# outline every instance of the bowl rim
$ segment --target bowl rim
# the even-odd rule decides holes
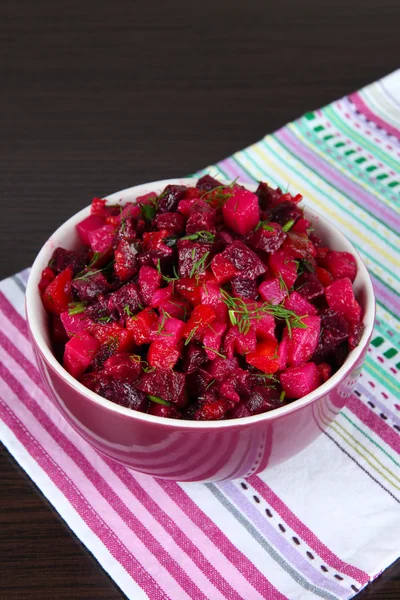
[[[54,247],[53,240],[73,227],[89,214],[90,205],[77,212],[60,226],[43,245],[32,266],[26,290],[26,315],[32,342],[36,344],[42,356],[48,364],[65,382],[86,398],[104,408],[132,419],[170,428],[203,430],[218,429],[234,429],[240,426],[250,426],[257,423],[271,421],[297,411],[303,407],[311,404],[334,389],[354,367],[366,349],[372,335],[375,317],[375,299],[373,287],[368,271],[361,257],[353,245],[340,230],[320,213],[311,208],[303,200],[303,205],[307,212],[319,219],[324,225],[333,230],[336,239],[347,245],[357,262],[357,277],[361,279],[360,286],[365,292],[365,311],[363,319],[364,329],[359,345],[348,354],[344,363],[333,376],[311,393],[286,405],[265,413],[234,419],[215,421],[195,421],[180,419],[170,419],[144,413],[120,406],[88,389],[65,370],[57,360],[46,341],[38,319],[34,317],[40,309],[41,301],[38,288],[41,272],[44,267],[44,261]],[[125,201],[135,201],[130,196],[136,197],[170,184],[194,185],[198,178],[173,178],[141,184],[127,188],[104,197],[108,202]],[[253,191],[257,188],[257,183],[237,182]],[[218,179],[224,184],[229,181]]]

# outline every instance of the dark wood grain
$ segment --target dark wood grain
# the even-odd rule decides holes
[[[386,74],[399,66],[398,26],[400,13],[398,1],[284,0],[277,2],[262,0],[182,0],[60,1],[4,0],[0,4],[0,278],[30,265],[43,241],[62,221],[87,204],[94,195],[102,195],[145,181],[191,173],[251,143],[308,110],[323,105]],[[118,599],[123,595],[71,533],[3,448],[0,454],[1,491],[0,496],[0,597],[7,599]],[[400,598],[399,562],[359,595],[360,599],[392,600]]]

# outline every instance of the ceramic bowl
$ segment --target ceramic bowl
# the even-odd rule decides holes
[[[354,285],[356,296],[363,309],[364,331],[359,346],[350,353],[342,367],[326,382],[310,394],[285,406],[263,414],[239,419],[211,422],[166,419],[130,410],[101,397],[83,386],[66,371],[53,355],[49,336],[48,319],[39,295],[38,286],[42,270],[47,264],[55,248],[59,246],[69,249],[78,249],[80,244],[75,225],[89,214],[91,207],[86,207],[63,224],[44,245],[33,264],[26,292],[26,310],[30,336],[40,371],[52,401],[71,426],[88,442],[102,453],[131,469],[157,477],[181,481],[217,481],[246,477],[289,459],[314,441],[335,417],[345,404],[353,389],[362,367],[372,333],[375,313],[374,293],[367,269],[355,249],[342,233],[321,215],[306,207],[305,214],[312,222],[319,237],[332,249],[352,253],[357,260],[358,272]],[[108,201],[133,201],[139,196],[151,191],[161,192],[168,183],[195,185],[195,179],[174,179],[140,185],[111,195]],[[256,187],[246,184],[250,190]]]

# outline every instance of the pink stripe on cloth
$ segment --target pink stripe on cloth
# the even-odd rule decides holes
[[[187,593],[189,597],[195,597],[203,600],[207,600],[207,598],[185,571],[166,551],[157,539],[142,524],[139,520],[122,501],[97,470],[92,466],[84,455],[64,434],[51,420],[28,391],[1,362],[0,364],[0,374],[15,394],[65,453],[81,470],[84,476],[90,481],[97,491],[107,502],[144,545],[148,550]],[[35,369],[31,365],[28,375]]]
[[[162,510],[160,506],[146,490],[145,485],[150,478],[146,478],[141,486],[136,477],[124,467],[115,463],[106,457],[102,457],[103,459],[129,490],[152,514],[171,536],[179,546],[195,563],[203,572],[207,572],[207,577],[215,586],[219,590],[228,598],[234,600],[242,600],[243,596],[241,596],[204,555],[191,539],[187,536],[166,511]]]
[[[354,394],[352,394],[346,406],[355,415],[369,428],[375,433],[380,436],[382,440],[386,442],[396,453],[400,453],[400,437],[388,424],[371,410]]]
[[[51,457],[8,407],[2,398],[0,398],[0,414],[2,419],[32,457],[69,501],[75,510],[106,547],[109,552],[150,597],[159,600],[174,600],[165,594],[154,579],[147,573],[136,559],[121,542],[100,516],[81,494],[71,479]]]
[[[244,554],[234,546],[220,529],[191,499],[182,489],[177,483],[171,481],[159,480],[159,484],[197,526],[201,527],[209,538],[233,564],[237,567],[247,580],[264,598],[272,600],[288,600],[285,596],[280,593],[264,576]]]
[[[372,110],[366,103],[363,99],[359,93],[352,93],[349,97],[358,110],[366,116],[370,120],[383,129],[398,139],[400,138],[400,131],[384,120],[375,113]]]
[[[353,578],[363,585],[369,582],[369,577],[367,573],[343,561],[326,546],[289,508],[273,491],[266,483],[257,476],[254,476],[248,479],[248,483],[254,488],[275,511],[279,513],[289,526],[328,564],[333,568]]]

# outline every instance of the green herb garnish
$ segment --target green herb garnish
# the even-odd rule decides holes
[[[220,293],[224,301],[228,308],[228,313],[232,324],[237,325],[239,332],[245,335],[249,332],[252,320],[260,319],[267,314],[268,314],[278,319],[285,320],[289,335],[291,337],[292,328],[307,328],[307,326],[302,320],[303,316],[301,317],[291,310],[284,308],[283,303],[275,305],[268,303],[264,303],[260,306],[251,303],[247,304],[243,299],[232,297],[229,293],[220,288]]]
[[[148,396],[149,400],[158,404],[164,405],[166,406],[170,406],[170,402],[167,401],[157,396],[149,395]]]
[[[182,237],[181,240],[189,240],[193,241],[197,240],[199,241],[211,243],[214,242],[215,236],[216,235],[206,230],[202,230],[192,234]]]
[[[173,272],[174,276],[172,277],[163,274],[161,270],[161,268],[160,259],[158,259],[156,268],[162,279],[166,281],[167,283],[174,282],[180,279],[179,273],[178,275],[175,265],[173,268]]]
[[[216,383],[216,381],[217,380],[213,379],[206,385],[205,390],[206,392],[212,385]]]
[[[145,220],[149,221],[153,220],[156,215],[157,210],[155,206],[154,205],[149,203],[150,204],[142,204],[141,207],[141,215]]]
[[[214,353],[215,354],[220,357],[224,359],[226,359],[226,356],[218,351],[204,345],[203,346],[204,349]]]
[[[288,221],[282,226],[282,230],[286,232],[287,232],[291,229],[295,222],[296,221],[292,219]]]
[[[191,278],[201,273],[206,270],[209,265],[206,264],[208,256],[209,256],[210,252],[208,250],[200,259],[193,264],[189,277]]]
[[[71,316],[76,315],[82,313],[86,310],[87,306],[87,302],[73,302],[68,304],[68,314]]]
[[[129,317],[133,317],[135,316],[134,313],[132,313],[128,304],[125,304],[123,308],[123,312]]]
[[[262,228],[267,231],[275,231],[275,228],[268,224],[268,221],[260,221],[257,225],[255,229],[255,231],[257,231],[261,228]]]
[[[188,335],[184,345],[186,345],[185,346],[189,344],[194,336],[199,326],[196,326],[190,331],[189,335]]]

